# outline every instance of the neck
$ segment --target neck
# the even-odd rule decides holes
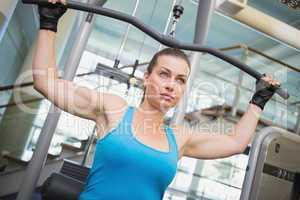
[[[147,102],[147,100],[144,100],[139,106],[137,111],[140,118],[144,123],[145,124],[156,127],[156,128],[161,127],[162,127],[164,115],[165,113],[156,108]]]

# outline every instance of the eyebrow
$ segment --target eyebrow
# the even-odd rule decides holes
[[[169,72],[170,74],[171,70],[165,67],[163,67],[161,68]],[[187,77],[187,76],[183,74],[179,74],[176,76]]]

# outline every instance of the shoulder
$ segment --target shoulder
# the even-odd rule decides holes
[[[126,100],[122,97],[118,95],[109,93],[104,93],[103,98],[104,105],[104,109],[105,115],[111,114],[114,113],[118,113],[124,111],[128,106],[128,104]]]
[[[126,111],[129,105],[125,99],[115,94],[108,93],[104,93],[103,97],[104,107],[103,115],[98,116],[96,120],[97,130],[97,134],[98,138],[106,132],[114,127],[119,123]]]
[[[128,104],[126,100],[122,97],[118,95],[109,93],[103,93],[103,100],[102,98],[104,108],[103,109],[103,115],[99,116],[100,117],[96,120],[100,123],[104,123],[103,121],[105,120],[105,124],[109,126],[110,126],[116,122],[123,114],[127,110],[128,106]]]

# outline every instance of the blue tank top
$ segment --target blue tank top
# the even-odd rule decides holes
[[[93,164],[86,182],[84,190],[80,196],[80,200],[159,200],[163,199],[164,192],[175,176],[177,167],[178,151],[174,134],[170,126],[164,125],[165,132],[167,135],[169,147],[169,151],[166,152],[155,149],[140,142],[132,133],[132,122],[134,107],[128,106],[127,110],[118,125],[113,129],[103,138],[97,141]]]

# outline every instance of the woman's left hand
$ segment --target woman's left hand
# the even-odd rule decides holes
[[[264,74],[262,78],[257,81],[256,82],[256,90],[250,102],[251,103],[258,106],[259,107],[263,110],[265,105],[274,94],[276,90],[280,85],[280,82],[274,79],[273,78],[271,75],[266,75]]]

